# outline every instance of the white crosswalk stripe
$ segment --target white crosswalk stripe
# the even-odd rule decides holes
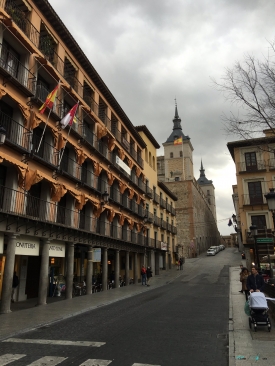
[[[0,366],[3,366],[8,364],[12,362],[20,359],[26,356],[25,354],[6,354],[1,356],[0,357]]]
[[[28,365],[26,366],[45,366],[49,365],[53,366],[58,364],[62,362],[68,358],[60,357],[45,356],[35,361]]]
[[[113,361],[109,360],[92,359],[89,359],[87,360],[83,363],[80,365],[78,366],[106,366],[108,365]]]
[[[66,357],[45,356],[27,365],[28,366],[52,366],[57,365],[63,362],[65,360],[70,358],[67,357]],[[0,366],[4,366],[20,359],[26,356],[26,354],[5,354],[1,356],[0,357]],[[112,363],[112,360],[94,359],[87,359],[86,361],[79,365],[80,366],[107,366]],[[139,363],[135,363],[131,365],[134,366],[162,366],[160,365],[156,365]]]
[[[9,339],[2,341],[5,342],[24,343],[28,343],[57,345],[60,346],[60,345],[71,346],[77,346],[96,347],[100,347],[106,344],[105,342],[100,342],[80,341],[72,341],[54,340],[34,339],[27,339],[13,338],[9,338]]]
[[[161,366],[159,365],[155,365],[147,364],[135,363],[131,366]]]

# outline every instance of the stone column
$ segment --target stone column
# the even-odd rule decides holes
[[[155,271],[155,254],[154,250],[151,250],[151,260],[150,262],[151,266],[151,270],[154,275]]]
[[[16,243],[17,237],[14,233],[8,238],[7,251],[3,281],[1,304],[0,313],[3,314],[11,312],[10,308],[11,300],[12,286],[14,270],[15,254]]]
[[[159,259],[160,255],[159,252],[156,252],[155,255],[155,275],[159,275]]]
[[[121,287],[120,286],[119,276],[120,270],[120,263],[119,250],[116,250],[115,253],[115,288]]]
[[[129,251],[126,251],[126,255],[125,270],[125,285],[128,286],[129,284]]]
[[[138,284],[139,273],[138,262],[138,254],[136,251],[134,254],[134,283],[137,284]]]
[[[50,241],[48,240],[43,240],[42,243],[41,268],[40,266],[40,270],[39,284],[38,293],[38,300],[37,305],[46,305],[47,303],[47,294],[49,275],[49,247]]]
[[[93,251],[93,247],[91,246],[89,246],[88,249],[88,258],[87,269],[86,282],[87,294],[91,294],[92,292],[92,284],[93,268],[92,255]]]
[[[73,274],[74,264],[74,244],[72,243],[67,243],[67,262],[66,281],[66,292],[65,290],[66,299],[70,299],[72,298],[73,284],[73,280],[74,272]]]
[[[102,290],[105,291],[107,290],[107,286],[108,268],[108,250],[107,248],[103,248],[103,255],[102,272]]]

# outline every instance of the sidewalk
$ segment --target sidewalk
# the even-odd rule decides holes
[[[164,285],[170,282],[184,273],[184,271],[173,270],[160,271],[160,275],[150,278],[150,287],[145,287],[140,284],[127,286],[84,296],[78,296],[69,300],[65,300],[58,298],[48,298],[48,305],[35,307],[37,299],[32,299],[25,302],[12,304],[12,308],[22,309],[22,310],[0,315],[0,341],[5,339],[27,331],[33,329],[50,324],[97,308],[103,306],[122,300]]]
[[[248,316],[244,313],[245,296],[239,292],[241,285],[239,278],[240,267],[230,267],[230,283],[229,306],[229,366],[248,366],[252,365],[265,366],[275,366],[275,329],[274,322],[271,320],[272,326],[271,332],[267,332],[267,327],[258,327],[257,333],[249,329]]]

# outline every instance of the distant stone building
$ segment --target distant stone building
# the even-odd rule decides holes
[[[201,163],[200,177],[197,181],[194,177],[193,168],[193,147],[190,140],[190,137],[183,134],[181,123],[176,105],[172,132],[164,144],[164,156],[157,157],[158,180],[163,182],[178,198],[176,205],[178,246],[183,247],[184,256],[189,257],[195,256],[202,252],[206,251],[211,245],[219,245],[220,237],[217,226],[216,219],[215,189],[212,182],[206,178],[202,164]]]

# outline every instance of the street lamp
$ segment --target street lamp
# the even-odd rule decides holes
[[[109,202],[109,195],[107,191],[106,191],[101,195],[102,199],[101,204],[103,206]]]
[[[253,236],[254,240],[254,259],[256,263],[256,259],[257,261],[257,267],[261,266],[260,265],[259,256],[257,246],[257,236],[258,232],[257,230],[257,226],[252,224],[250,227],[250,231],[252,236]]]
[[[268,206],[269,211],[271,211],[273,219],[274,231],[275,229],[275,195],[274,188],[270,188],[270,192],[265,195],[264,195],[266,199]]]
[[[4,127],[0,126],[0,145],[3,145],[5,143],[6,135],[6,129]]]

